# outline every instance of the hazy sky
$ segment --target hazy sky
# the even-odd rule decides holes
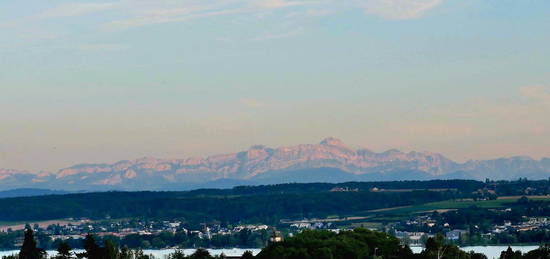
[[[147,156],[175,158],[240,151],[256,143],[274,147],[302,143],[316,143],[328,135],[340,138],[354,147],[364,147],[377,151],[395,149],[441,152],[458,161],[516,155],[527,155],[537,158],[550,155],[550,0],[259,0],[122,0],[86,1],[2,0],[0,6],[0,167],[33,170],[53,170],[83,162],[110,162]]]

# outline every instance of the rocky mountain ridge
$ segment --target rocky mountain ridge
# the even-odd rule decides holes
[[[438,153],[424,152],[402,152],[398,150],[390,150],[378,153],[365,149],[354,150],[345,145],[341,140],[334,138],[326,138],[318,144],[303,144],[295,146],[274,148],[258,145],[237,153],[217,155],[201,158],[173,159],[144,158],[120,161],[113,164],[82,164],[62,169],[55,173],[42,172],[37,173],[0,169],[0,189],[28,187],[39,188],[53,188],[75,190],[116,189],[171,189],[191,185],[203,184],[215,181],[233,181],[237,183],[253,182],[268,175],[274,176],[278,172],[285,172],[285,180],[293,182],[293,171],[329,168],[336,169],[343,174],[342,179],[367,179],[360,176],[380,177],[398,173],[395,180],[405,180],[409,177],[415,178],[420,174],[427,178],[504,179],[515,179],[519,177],[538,178],[548,178],[550,174],[550,158],[536,160],[526,157],[503,158],[491,160],[474,160],[463,163],[457,163]],[[309,177],[311,182],[320,181],[313,172]]]

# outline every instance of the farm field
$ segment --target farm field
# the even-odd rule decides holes
[[[434,202],[411,206],[403,206],[391,208],[387,208],[368,211],[366,215],[374,216],[370,220],[384,222],[390,220],[403,219],[410,216],[412,214],[427,213],[435,211],[442,212],[475,206],[483,208],[504,208],[508,204],[515,202],[523,196],[504,196],[494,200],[475,201],[470,199],[466,200],[450,200]],[[550,200],[550,196],[525,196],[528,198],[534,200]]]

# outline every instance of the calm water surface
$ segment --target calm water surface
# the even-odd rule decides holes
[[[465,251],[472,251],[485,254],[490,259],[499,257],[501,252],[507,249],[507,246],[469,246],[460,248]],[[262,249],[246,249],[234,248],[232,249],[207,249],[213,255],[219,255],[222,253],[228,256],[234,256],[241,255],[247,250],[251,250],[255,256]],[[161,250],[144,250],[144,254],[151,254],[158,258],[162,258],[167,255],[175,251],[175,249],[163,249]],[[519,250],[524,253],[538,248],[538,246],[512,246],[512,250]],[[19,252],[17,249],[12,251],[0,251],[0,257],[7,255],[15,254]],[[196,249],[182,249],[186,255],[192,254]],[[412,247],[413,252],[418,253],[422,251],[423,247]],[[52,250],[51,251],[47,251],[49,256],[58,254],[57,252]],[[77,252],[82,252],[82,250],[77,250]]]
[[[462,250],[469,252],[469,251],[473,251],[477,253],[482,253],[486,255],[489,259],[495,258],[499,258],[501,252],[506,250],[509,246],[467,246],[465,247],[461,247]],[[514,251],[519,250],[523,253],[525,253],[538,248],[540,246],[511,246],[511,247]],[[414,247],[410,248],[412,249],[414,253],[419,253],[424,249],[421,247]]]
[[[252,251],[255,256],[262,249],[248,249],[234,248],[232,249],[208,249],[209,253],[213,255],[219,255],[222,253],[228,256],[234,256],[241,255],[248,250]],[[175,251],[175,249],[163,249],[159,250],[143,250],[144,254],[151,254],[160,259],[164,258],[164,256],[169,254]],[[20,251],[16,250],[10,251],[0,251],[0,257],[8,255],[16,254]],[[186,255],[192,254],[196,249],[182,249]],[[48,250],[47,252],[49,256],[56,255],[58,251],[52,250]],[[83,250],[74,250],[77,252],[83,252]]]

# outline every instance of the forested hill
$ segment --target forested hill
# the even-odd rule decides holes
[[[58,190],[41,189],[27,188],[21,188],[19,189],[13,189],[4,191],[0,191],[0,198],[22,197],[37,196],[50,195],[63,194],[67,194],[70,192]]]
[[[246,195],[269,194],[294,193],[302,194],[307,193],[315,193],[331,191],[334,188],[348,187],[350,189],[357,189],[360,191],[367,191],[374,188],[392,190],[400,190],[415,189],[419,190],[432,189],[456,189],[463,192],[474,191],[484,186],[484,183],[473,180],[431,180],[427,181],[390,181],[366,182],[326,183],[302,183],[280,184],[268,185],[246,186],[240,186],[229,189],[202,189],[184,192],[180,192],[191,196],[198,195]]]
[[[548,190],[548,181],[537,181],[495,182],[489,183],[467,180],[436,180],[430,181],[362,182],[352,182],[337,184],[314,183],[310,184],[290,184],[236,187],[232,189],[206,189],[182,192],[109,192],[38,196],[0,199],[0,221],[28,221],[84,217],[94,219],[117,218],[179,218],[191,222],[215,221],[228,223],[237,222],[275,223],[282,219],[296,219],[318,217],[356,215],[369,210],[420,204],[437,201],[461,198],[471,198],[488,188],[496,189],[498,195],[518,195],[528,188],[544,192]]]

